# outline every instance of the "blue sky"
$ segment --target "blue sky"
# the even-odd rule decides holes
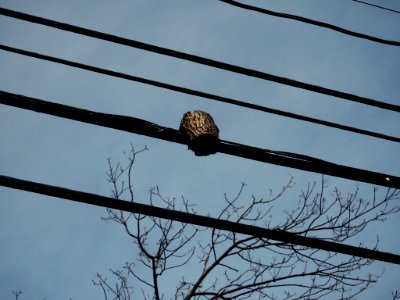
[[[76,1],[14,1],[0,0],[0,6],[52,19],[246,67],[400,105],[400,49],[346,36],[326,29],[246,11],[215,0],[191,1],[186,0],[162,1]],[[138,150],[146,145],[151,149],[138,157],[135,174],[136,197],[146,202],[149,188],[157,184],[164,194],[179,197],[183,195],[198,205],[199,212],[213,214],[222,206],[224,193],[235,194],[242,181],[247,183],[246,195],[262,195],[270,189],[277,190],[293,175],[296,182],[294,196],[309,182],[321,180],[319,175],[218,154],[208,157],[197,158],[184,146],[4,106],[0,106],[0,174],[109,196],[111,187],[106,181],[107,157],[119,162],[131,142]],[[167,127],[178,128],[181,117],[186,111],[200,109],[208,111],[215,118],[222,139],[264,148],[301,153],[337,163],[399,176],[398,144],[214,102],[13,54],[0,51],[0,82],[1,90],[97,111],[138,117]],[[22,299],[100,299],[102,293],[90,284],[96,273],[119,267],[127,260],[135,260],[133,247],[118,226],[99,220],[105,213],[104,209],[0,187],[1,210],[0,227],[0,299],[12,299],[11,290],[23,290]],[[261,80],[238,75],[12,19],[0,16],[0,38],[2,43],[63,58],[221,95],[400,137],[400,118],[398,114]],[[260,1],[247,2],[274,10],[300,15],[387,39],[400,40],[400,16],[348,0],[328,1]],[[363,299],[389,298],[392,290],[399,288],[400,267],[376,262],[370,269],[376,272],[386,270],[379,283],[364,295]],[[398,215],[369,228],[363,236],[367,245],[370,237],[380,234],[380,250],[399,253],[400,243],[395,229],[400,225]],[[330,178],[331,189],[336,185],[344,191],[354,188],[355,182]],[[400,2],[391,0],[378,3],[399,10]],[[372,185],[359,184],[366,195],[372,190]]]

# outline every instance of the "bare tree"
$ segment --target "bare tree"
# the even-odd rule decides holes
[[[400,294],[397,290],[393,292],[392,293],[392,298],[393,300],[400,299]]]
[[[301,246],[214,229],[209,229],[173,221],[108,209],[108,216],[104,219],[119,222],[133,241],[139,254],[136,262],[126,263],[120,270],[111,270],[112,284],[105,276],[98,273],[92,284],[101,287],[105,299],[132,299],[134,295],[143,299],[245,299],[257,297],[261,299],[320,299],[332,294],[338,299],[352,299],[372,285],[380,276],[365,272],[372,260],[344,255]],[[362,197],[357,186],[354,191],[344,194],[337,188],[329,191],[326,178],[322,177],[321,183],[311,183],[301,193],[295,206],[289,210],[281,209],[278,202],[294,184],[292,177],[277,194],[270,191],[267,197],[254,197],[243,199],[244,182],[234,197],[224,196],[226,205],[216,217],[222,219],[296,233],[303,236],[316,237],[329,241],[343,242],[360,234],[371,223],[384,220],[389,215],[399,212],[400,190],[390,189],[383,191],[374,188],[370,200]],[[126,155],[127,164],[114,166],[109,158],[108,180],[113,186],[113,198],[135,200],[132,179],[133,166],[137,155],[147,148],[137,151],[132,147]],[[150,190],[149,204],[194,213],[194,206],[184,198],[180,200],[163,196],[157,186]],[[167,278],[177,278],[177,269],[181,275],[174,287],[160,288]],[[284,215],[283,221],[272,216]],[[396,291],[392,298],[399,297]],[[373,247],[377,248],[378,238]]]
[[[16,300],[18,300],[20,295],[23,293],[21,290],[16,291],[12,290],[12,292],[14,295]],[[46,297],[42,299],[44,300],[48,299],[46,298]],[[72,298],[71,298],[68,300],[72,300]]]
[[[19,297],[22,293],[23,292],[19,290],[17,291],[12,290],[12,292],[14,295],[16,300],[18,300]]]

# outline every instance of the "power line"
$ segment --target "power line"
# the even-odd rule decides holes
[[[125,201],[90,193],[83,192],[39,183],[6,176],[0,174],[0,185],[7,187],[31,192],[58,198],[67,199],[76,202],[114,209],[166,219],[200,226],[233,232],[255,237],[270,239],[296,245],[349,255],[396,264],[400,264],[400,255],[347,245],[299,235],[285,231],[265,228],[219,219],[168,209],[132,202]]]
[[[390,8],[385,7],[370,3],[358,0],[352,0],[352,1],[364,4],[370,6],[378,8],[389,11],[400,14],[400,11],[395,10]]]
[[[340,124],[318,119],[305,116],[284,111],[267,107],[233,99],[199,91],[169,84],[144,78],[114,71],[105,69],[83,64],[46,55],[0,44],[0,50],[2,50],[18,54],[69,66],[114,77],[142,83],[182,93],[230,104],[256,110],[274,114],[295,119],[313,123],[329,127],[364,135],[395,142],[400,142],[400,138],[366,130]]]
[[[394,46],[400,46],[400,42],[396,41],[388,40],[368,35],[356,32],[337,26],[327,23],[295,15],[284,13],[274,11],[242,3],[237,1],[231,0],[218,0],[220,1],[240,8],[257,12],[277,17],[289,19],[321,27],[330,29],[347,35],[359,38],[364,39],[383,44]]]
[[[178,130],[161,126],[144,120],[132,117],[101,113],[46,101],[39,99],[6,92],[0,90],[0,104],[7,105],[82,122],[125,131],[164,140],[175,143],[186,144],[186,140]],[[217,148],[217,152],[267,163],[294,168],[306,171],[325,174],[337,177],[369,183],[377,185],[395,188],[400,188],[400,177],[350,167],[332,163],[323,160],[300,154],[262,149],[228,141],[221,140]]]
[[[216,68],[252,77],[270,81],[310,91],[356,102],[393,111],[400,112],[400,106],[393,104],[384,102],[369,98],[359,96],[352,94],[298,81],[292,79],[271,74],[210,59],[190,54],[137,41],[76,26],[15,11],[3,8],[0,8],[0,14],[6,16],[67,31],[100,39],[115,43],[167,56],[173,57]]]

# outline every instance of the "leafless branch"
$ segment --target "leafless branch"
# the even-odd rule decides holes
[[[14,295],[16,300],[18,300],[19,297],[22,293],[23,292],[19,290],[17,291],[12,290],[12,292]]]
[[[137,265],[127,263],[121,271],[109,270],[117,282],[112,287],[104,277],[98,274],[95,284],[102,288],[105,300],[109,294],[115,299],[128,299],[133,292],[128,283],[129,278],[142,287],[136,291],[145,299],[161,299],[170,291],[160,292],[162,279],[179,269],[190,268],[190,275],[182,276],[178,281],[171,298],[180,299],[247,299],[256,297],[266,299],[320,299],[332,294],[341,299],[352,299],[376,282],[380,275],[369,274],[366,269],[373,262],[368,259],[347,256],[331,252],[306,248],[301,246],[248,236],[216,229],[202,229],[192,225],[143,215],[127,213],[121,211],[107,210],[108,215],[104,219],[120,223],[134,243],[138,252]],[[383,191],[374,188],[369,197],[362,195],[358,186],[351,192],[345,194],[337,188],[330,189],[326,180],[323,176],[320,183],[311,183],[301,191],[296,204],[290,209],[282,210],[280,203],[289,190],[295,186],[291,176],[288,181],[278,193],[273,193],[271,189],[266,197],[251,196],[246,199],[244,195],[246,184],[242,183],[237,193],[232,197],[224,195],[225,205],[216,216],[221,219],[292,232],[304,236],[317,237],[325,240],[339,242],[350,240],[360,234],[371,224],[384,221],[388,216],[399,212],[400,190],[390,189]],[[128,161],[127,165],[117,164],[113,166],[109,158],[108,180],[111,184],[113,197],[120,199],[125,198],[135,202],[132,178],[133,168],[136,156],[148,148],[136,151],[131,144],[131,150],[126,156]],[[164,197],[157,186],[149,190],[149,204],[170,209],[196,213],[194,205],[184,198],[179,201],[175,198]],[[398,291],[392,293],[393,299],[399,299]],[[379,238],[372,247],[378,248]]]

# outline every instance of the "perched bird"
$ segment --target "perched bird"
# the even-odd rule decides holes
[[[191,112],[187,112],[184,114],[180,124],[179,130],[185,137],[187,141],[188,148],[194,152],[196,156],[205,156],[216,153],[220,141],[219,138],[219,130],[210,114],[206,112],[200,110],[196,110]]]

